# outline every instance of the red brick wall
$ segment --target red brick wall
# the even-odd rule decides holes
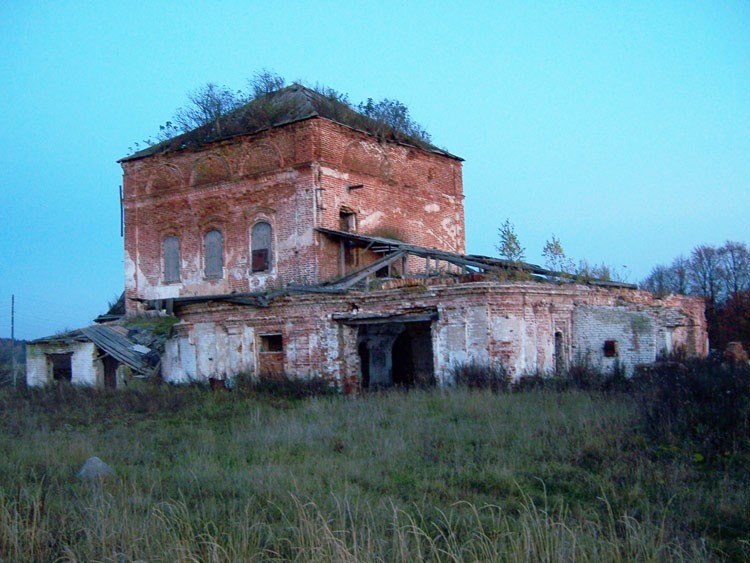
[[[150,299],[264,290],[292,283],[315,283],[339,274],[338,244],[313,230],[316,225],[339,229],[339,211],[345,207],[357,214],[358,233],[397,236],[410,243],[460,252],[464,251],[464,223],[460,160],[410,147],[377,141],[374,137],[317,117],[253,135],[212,144],[200,150],[188,150],[124,162],[125,256],[126,296]],[[274,241],[273,268],[269,274],[252,274],[250,260],[250,235],[253,223],[262,220],[272,224]],[[203,238],[210,229],[220,229],[224,238],[224,276],[219,279],[206,279],[203,272]],[[169,235],[180,239],[181,282],[168,284],[163,281],[162,242]],[[134,309],[134,301],[127,300],[129,311]],[[374,258],[362,256],[359,265]],[[351,185],[362,185],[363,189],[349,190]]]
[[[339,214],[343,208],[356,213],[357,232],[367,235],[394,237],[411,244],[461,253],[465,252],[462,169],[460,160],[402,145],[377,141],[375,137],[320,119],[318,125],[320,133],[320,187],[317,204],[320,211],[320,225],[339,230]],[[325,279],[339,274],[338,244],[326,244],[326,256],[322,263],[321,276]],[[371,254],[359,256],[359,266],[376,258]]]

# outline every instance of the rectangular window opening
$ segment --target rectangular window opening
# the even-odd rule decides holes
[[[268,335],[260,335],[260,352],[283,352],[283,339],[281,334],[272,334]]]
[[[604,343],[604,356],[609,358],[618,356],[618,349],[616,340],[606,340]]]
[[[52,367],[52,375],[54,381],[61,381],[72,382],[72,352],[68,353],[57,353],[47,354],[47,357]]]
[[[342,210],[340,213],[340,225],[339,223],[340,230],[347,232],[356,232],[356,214],[353,212]]]

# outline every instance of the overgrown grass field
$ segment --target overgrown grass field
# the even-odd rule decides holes
[[[327,561],[638,561],[749,559],[750,505],[746,451],[721,452],[718,463],[698,451],[696,441],[653,437],[644,418],[643,399],[637,394],[540,387],[512,394],[468,389],[393,392],[360,397],[324,396],[301,398],[248,388],[213,393],[205,389],[146,386],[117,393],[60,387],[43,390],[0,390],[0,561],[257,561],[282,560]],[[100,482],[81,482],[75,475],[85,460],[94,454],[112,466],[117,474]]]

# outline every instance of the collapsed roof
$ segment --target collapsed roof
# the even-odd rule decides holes
[[[594,286],[630,289],[637,289],[637,285],[598,279],[580,280],[570,274],[552,271],[533,264],[512,261],[477,255],[467,255],[413,245],[392,239],[324,228],[316,227],[317,231],[329,237],[355,247],[363,248],[382,255],[378,260],[334,280],[311,285],[291,284],[281,289],[270,292],[239,293],[212,295],[188,296],[157,300],[151,299],[136,299],[152,309],[166,308],[170,313],[174,307],[196,303],[217,301],[257,307],[267,307],[275,299],[296,294],[343,294],[353,290],[367,287],[367,283],[376,273],[409,256],[424,258],[426,262],[425,274],[409,274],[408,278],[430,278],[445,279],[447,274],[438,270],[439,262],[454,265],[454,272],[447,275],[453,277],[468,276],[468,281],[473,281],[475,276],[495,276],[511,280],[514,274],[520,273],[540,282],[583,283]]]
[[[128,366],[138,374],[150,374],[158,361],[158,355],[154,355],[151,349],[135,342],[129,338],[128,329],[121,325],[95,325],[35,340],[29,344],[67,345],[77,342],[93,342],[103,353]]]

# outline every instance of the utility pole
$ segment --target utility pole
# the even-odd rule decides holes
[[[12,297],[11,312],[11,366],[13,383],[14,389],[16,386],[16,367],[15,346],[14,329],[15,307],[15,297],[13,293]]]

